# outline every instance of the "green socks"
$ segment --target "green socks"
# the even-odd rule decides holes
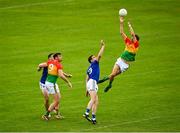
[[[113,81],[112,79],[109,83],[109,84],[104,90],[104,92],[106,92],[112,87],[112,83]]]
[[[107,76],[105,77],[97,82],[99,83],[97,84],[102,83],[106,81],[109,80],[109,77]]]

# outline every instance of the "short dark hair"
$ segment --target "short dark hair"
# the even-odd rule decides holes
[[[91,62],[93,55],[90,55],[88,58],[88,62],[91,63]]]
[[[60,55],[62,54],[60,53],[55,53],[53,56],[54,59]]]
[[[53,54],[55,53],[50,53],[48,56],[48,60]]]
[[[138,42],[140,39],[139,37],[136,33],[135,36]]]

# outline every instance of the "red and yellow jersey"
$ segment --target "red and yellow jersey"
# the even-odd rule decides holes
[[[134,61],[135,60],[135,56],[138,50],[139,46],[139,42],[137,41],[134,42],[127,37],[124,41],[125,41],[126,46],[124,52],[121,54],[121,58],[127,61]]]
[[[59,69],[63,69],[63,66],[57,61],[59,60],[48,60],[47,64],[48,66],[48,72],[47,81],[53,83],[55,83],[57,81],[58,75],[58,71]]]
[[[138,41],[132,42],[133,41],[128,38],[126,38],[125,40],[126,48],[125,46],[125,51],[129,51],[128,52],[136,54],[138,50],[139,44],[139,42]]]

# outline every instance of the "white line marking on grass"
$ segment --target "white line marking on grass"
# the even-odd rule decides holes
[[[22,8],[34,6],[44,5],[53,4],[59,3],[59,1],[55,1],[51,2],[47,2],[33,3],[25,4],[21,5],[17,5],[4,7],[0,7],[0,9],[9,9]]]
[[[88,131],[100,129],[108,128],[116,126],[128,125],[131,124],[143,122],[147,121],[154,120],[162,118],[175,118],[173,117],[177,118],[175,117],[180,117],[180,115],[175,115],[177,116],[162,117],[155,117],[138,120],[132,121],[123,122],[118,124],[109,124],[111,125],[97,127],[97,126],[94,128],[85,129],[82,131]]]
[[[52,1],[46,2],[32,3],[19,5],[15,5],[4,7],[0,7],[0,9],[11,9],[22,8],[36,6],[47,5],[52,4],[56,4],[62,2],[60,0],[58,1]],[[63,4],[65,5],[66,4],[73,1],[74,0],[66,0]]]

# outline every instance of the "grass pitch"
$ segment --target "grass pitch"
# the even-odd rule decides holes
[[[178,15],[180,12],[180,0],[96,0],[6,0],[0,0],[0,71],[1,82],[0,87],[1,91],[0,96],[0,131],[54,131],[58,132],[67,131],[156,131],[180,131],[180,93],[179,89],[180,83],[180,59],[180,44],[180,34],[179,30],[180,24],[180,19]],[[85,96],[85,85],[84,83],[86,70],[88,66],[87,57],[91,54],[96,54],[99,49],[99,43],[100,39],[104,39],[106,43],[106,48],[100,64],[101,70],[101,77],[110,73],[115,61],[124,49],[124,44],[119,33],[119,21],[118,10],[121,8],[126,8],[128,12],[125,22],[125,32],[128,33],[127,25],[127,21],[130,20],[135,31],[140,37],[140,48],[135,62],[131,64],[130,69],[115,79],[112,90],[107,93],[103,93],[103,88],[108,84],[106,83],[99,85],[99,97],[100,101],[97,114],[98,124],[94,126],[82,118],[82,115],[85,110],[88,100]],[[62,80],[57,80],[62,93],[61,110],[62,114],[66,117],[64,120],[57,120],[53,119],[47,122],[41,119],[41,115],[44,113],[43,100],[39,87],[39,81],[41,74],[36,71],[38,63],[45,61],[48,54],[55,51],[63,53],[63,61],[64,71],[73,74],[72,83],[74,88],[70,90]]]

